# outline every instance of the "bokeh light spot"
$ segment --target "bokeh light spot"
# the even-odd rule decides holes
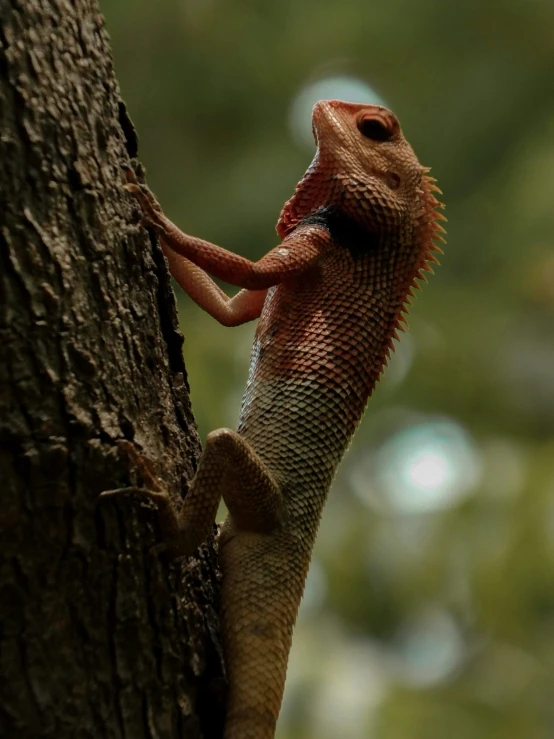
[[[419,458],[415,458],[408,470],[408,475],[411,481],[416,487],[423,488],[435,488],[444,484],[448,476],[449,472],[447,462],[444,457],[433,453],[423,453]]]
[[[397,639],[394,658],[395,670],[401,679],[417,687],[427,687],[446,679],[460,664],[466,653],[465,646],[456,622],[445,610],[430,607],[409,620]]]
[[[313,106],[318,100],[333,99],[343,100],[348,102],[387,105],[372,87],[362,79],[345,75],[335,75],[320,79],[305,86],[300,90],[292,101],[289,113],[289,124],[293,137],[298,144],[305,148],[314,149],[314,143],[311,124],[311,114]]]
[[[475,445],[462,427],[453,421],[438,420],[416,424],[395,434],[384,443],[376,455],[375,473],[378,486],[391,506],[401,512],[410,513],[424,512],[453,505],[469,494],[480,476],[481,460]]]

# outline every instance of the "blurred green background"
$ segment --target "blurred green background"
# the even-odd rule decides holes
[[[276,243],[274,228],[280,209],[311,160],[310,105],[319,96],[383,102],[396,112],[422,163],[432,166],[447,203],[448,242],[441,266],[412,308],[409,326],[336,479],[323,520],[293,646],[278,739],[429,739],[541,739],[554,736],[554,211],[554,3],[550,0],[456,1],[204,0],[102,0],[123,95],[140,136],[140,155],[148,170],[148,180],[167,212],[184,230],[256,259]],[[235,424],[255,325],[226,330],[180,294],[179,301],[194,409],[202,435],[213,428]]]

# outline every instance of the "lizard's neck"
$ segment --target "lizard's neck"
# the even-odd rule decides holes
[[[325,166],[318,151],[304,176],[297,185],[294,194],[283,206],[276,228],[278,235],[283,239],[308,218],[322,209],[333,209],[346,215],[363,230],[372,233],[379,231],[385,239],[395,239],[398,233],[404,238],[404,233],[409,226],[409,216],[400,212],[395,212],[389,209],[385,212],[378,199],[370,196],[368,183],[339,173],[336,167]]]
[[[297,185],[294,194],[283,206],[276,228],[278,235],[283,239],[289,234],[306,218],[312,214],[319,208],[329,204],[335,187],[334,176],[330,175],[325,176],[322,172],[318,151],[304,176]]]

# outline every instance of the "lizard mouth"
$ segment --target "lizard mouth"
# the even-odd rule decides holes
[[[348,129],[343,119],[345,115],[344,108],[351,105],[340,101],[332,100],[320,100],[314,106],[312,116],[312,128],[316,145],[319,151],[323,156],[330,155],[348,146],[349,136]],[[363,106],[351,106],[355,108],[360,108]]]

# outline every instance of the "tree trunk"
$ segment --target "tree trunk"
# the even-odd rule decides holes
[[[193,472],[200,448],[191,411],[173,293],[162,252],[139,225],[135,199],[123,189],[123,169],[137,153],[137,139],[115,81],[109,44],[95,0],[0,0],[0,493],[0,615],[0,733],[2,737],[158,737],[220,737],[224,683],[217,614],[217,568],[213,541],[194,560],[173,563],[153,546],[158,542],[153,507],[128,496],[98,500],[102,490],[146,484],[144,468],[151,466],[177,501]]]

